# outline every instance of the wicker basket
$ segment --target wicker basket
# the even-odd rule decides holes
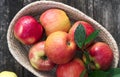
[[[55,69],[51,70],[53,71],[48,72],[44,72],[38,71],[33,68],[29,62],[28,57],[29,46],[24,45],[22,44],[17,40],[15,38],[13,34],[13,27],[17,20],[22,16],[27,15],[31,15],[35,17],[39,17],[41,13],[45,11],[46,9],[53,8],[59,8],[65,11],[70,18],[73,22],[79,20],[83,20],[87,21],[93,25],[95,29],[97,29],[101,31],[99,35],[99,38],[103,39],[101,40],[107,43],[111,48],[113,50],[114,58],[113,62],[112,67],[117,67],[119,58],[119,54],[117,45],[114,39],[110,33],[101,25],[94,20],[88,16],[86,15],[82,12],[72,7],[59,2],[47,1],[37,1],[32,3],[31,3],[26,6],[19,11],[15,16],[11,22],[8,29],[7,38],[8,46],[11,53],[16,60],[25,68],[31,72],[35,75],[39,77],[55,77]]]

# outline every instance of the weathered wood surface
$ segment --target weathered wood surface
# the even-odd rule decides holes
[[[76,8],[80,10],[97,21],[107,29],[113,36],[117,42],[119,49],[120,49],[120,17],[120,0],[53,0],[56,1],[62,2]],[[21,8],[30,3],[37,0],[0,0],[0,72],[4,70],[14,71],[19,77],[35,77],[35,76],[21,66],[13,57],[10,53],[8,49],[6,36],[8,27],[10,22],[14,16]],[[120,62],[118,66],[119,68],[120,66]]]

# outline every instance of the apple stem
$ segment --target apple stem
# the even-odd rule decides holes
[[[70,41],[67,41],[67,45],[69,46],[70,45]]]
[[[82,49],[80,50],[82,50],[82,54],[85,56],[85,60],[83,60],[84,63],[87,70],[87,72],[91,72],[94,68],[96,68],[95,64],[91,59],[88,51],[84,48]]]
[[[47,58],[47,56],[46,57],[45,55],[40,57],[44,60],[48,59]]]

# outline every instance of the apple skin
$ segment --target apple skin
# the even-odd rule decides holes
[[[103,42],[96,42],[95,44],[90,47],[88,51],[89,51],[90,56],[96,67],[96,69],[106,70],[109,69],[112,63],[113,59],[113,54],[112,49],[109,47],[110,46]]]
[[[51,61],[50,61],[48,57],[47,59],[47,55],[46,57],[44,49],[45,41],[40,41],[42,42],[39,42],[34,45],[30,48],[29,55],[29,59],[32,66],[36,69],[42,71],[47,71],[52,70],[53,67],[54,69],[55,64]]]
[[[50,9],[46,10],[46,11],[42,13],[42,16],[41,14],[39,19],[44,28],[46,32],[46,35],[48,35],[52,33],[52,32],[59,31],[59,30],[62,31],[68,32],[71,26],[71,23],[67,15],[63,10],[59,9]]]
[[[81,62],[83,61],[78,58],[76,58],[71,61],[65,64],[62,64],[58,65],[57,70],[56,68],[56,73],[57,77],[80,77],[80,76],[85,69],[86,71],[86,69],[83,62]],[[87,72],[84,77],[88,77]]]
[[[43,29],[40,23],[38,23],[36,19],[31,16],[24,16],[19,19],[18,20],[14,26],[14,34],[15,36],[21,43],[26,44],[28,45],[33,44],[40,40],[42,36],[43,30]]]
[[[18,77],[16,73],[11,71],[4,71],[0,72],[0,77]]]
[[[74,40],[74,33],[77,27],[78,26],[80,25],[78,24],[82,24],[84,28],[86,33],[86,37],[88,37],[92,32],[93,34],[94,30],[93,26],[89,23],[85,21],[76,21],[73,25],[69,31],[69,35],[70,33],[73,37],[72,39]]]
[[[63,31],[58,31],[54,32],[47,37],[45,44],[45,51],[48,58],[56,64],[63,64],[69,62],[74,56],[76,51],[74,50],[76,50],[76,46],[74,42],[71,40],[71,36],[69,36],[69,34]]]

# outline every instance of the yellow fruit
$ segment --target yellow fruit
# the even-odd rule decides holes
[[[0,73],[0,77],[17,77],[17,76],[14,72],[8,71],[4,71]]]
[[[47,36],[48,35],[56,31],[63,31],[68,32],[71,26],[71,23],[69,18],[65,12],[66,11],[64,11],[60,9],[50,9],[46,10],[46,11],[42,13],[42,16],[41,14],[39,21],[40,19],[40,22],[44,28],[46,32]]]

